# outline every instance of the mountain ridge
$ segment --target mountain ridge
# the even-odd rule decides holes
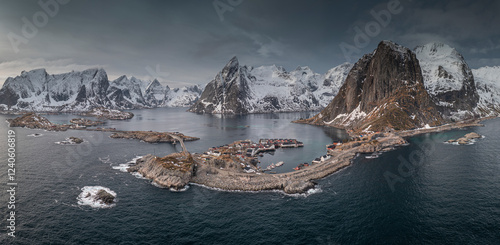
[[[346,63],[331,69],[327,73],[322,75],[314,72],[307,66],[298,66],[295,70],[288,72],[283,67],[274,65],[254,67],[239,64],[237,57],[233,57],[205,88],[199,100],[189,110],[190,112],[220,114],[238,114],[283,112],[317,110],[325,107],[338,91],[338,86],[346,76],[352,65]]]
[[[167,86],[161,85],[157,79],[149,83],[133,77],[121,76],[110,82],[106,72],[103,68],[93,68],[81,71],[74,71],[66,73],[49,75],[44,68],[23,72],[18,76],[8,78],[0,90],[0,110],[23,111],[74,112],[88,111],[97,107],[105,107],[111,109],[127,109],[150,108],[168,106],[190,106],[198,98],[201,93],[200,89],[201,85],[194,85],[172,90]],[[155,81],[156,89],[146,89]]]

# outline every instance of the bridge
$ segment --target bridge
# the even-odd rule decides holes
[[[185,154],[190,154],[185,146],[184,142],[182,138],[176,135],[172,134],[166,134],[168,135],[174,139],[174,143],[175,141],[175,140],[180,142],[183,150],[182,152]]]

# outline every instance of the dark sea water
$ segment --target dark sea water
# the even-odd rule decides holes
[[[379,159],[367,159],[360,155],[351,166],[321,180],[315,193],[305,196],[291,196],[278,192],[245,193],[241,192],[223,192],[193,185],[184,192],[173,192],[153,186],[150,182],[113,168],[138,156],[148,154],[165,155],[179,150],[178,146],[167,144],[152,144],[131,140],[109,138],[109,133],[80,131],[54,132],[16,128],[17,149],[16,239],[6,237],[8,189],[7,185],[6,138],[8,128],[4,120],[15,116],[0,115],[0,134],[4,142],[0,144],[2,154],[0,170],[0,210],[2,214],[0,244],[500,244],[500,119],[485,121],[486,126],[418,136],[410,139],[411,145],[383,154]],[[325,153],[325,144],[347,137],[341,130],[289,123],[290,121],[312,115],[308,113],[293,113],[222,117],[187,113],[182,109],[133,110],[136,115],[132,120],[111,122],[108,126],[126,130],[178,131],[202,139],[185,143],[191,152],[201,152],[212,146],[222,145],[239,139],[280,138],[296,138],[304,142],[305,148],[281,150],[261,158],[262,166],[282,159],[286,162],[280,171],[288,171],[299,163],[309,161]],[[83,186],[104,186],[117,193],[118,202],[114,208],[98,209],[78,205],[77,198]],[[462,136],[470,131],[487,136],[472,145],[462,146],[443,144],[445,140]],[[80,137],[87,141],[79,145],[59,145],[54,143],[70,136]],[[52,122],[67,123],[73,115],[48,115]],[[28,137],[34,133],[43,133],[41,137]]]

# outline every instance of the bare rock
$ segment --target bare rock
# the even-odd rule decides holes
[[[474,139],[481,138],[482,136],[474,132],[472,132],[470,133],[465,135],[464,137],[467,139]]]
[[[161,186],[178,190],[184,188],[190,181],[193,174],[194,165],[191,158],[180,153],[175,153],[163,158],[159,158],[152,155],[148,155],[136,161],[136,164],[128,169],[129,172],[137,172]]]
[[[301,180],[302,181],[292,181],[288,182],[284,189],[284,192],[289,194],[293,194],[304,193],[310,189],[314,188],[315,184],[313,182],[309,181],[305,181]]]
[[[103,202],[103,203],[108,205],[113,203],[115,198],[112,194],[103,189],[102,189],[98,191],[95,197],[95,200],[99,200]]]

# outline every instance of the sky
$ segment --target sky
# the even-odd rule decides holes
[[[276,64],[290,71],[299,66],[307,66],[317,73],[322,73],[345,62],[355,63],[363,54],[373,51],[381,40],[390,40],[410,48],[433,42],[441,42],[456,48],[465,58],[471,68],[500,65],[500,1],[469,1],[465,0],[441,1],[393,0],[336,1],[318,0],[314,1],[280,0],[148,0],[135,1],[101,0],[34,0],[28,1],[0,0],[0,85],[7,77],[19,75],[22,71],[45,68],[49,74],[79,71],[89,68],[101,67],[105,69],[110,80],[125,75],[147,80],[158,78],[160,82],[171,87],[208,83],[233,56],[237,56],[241,65],[258,66]]]

